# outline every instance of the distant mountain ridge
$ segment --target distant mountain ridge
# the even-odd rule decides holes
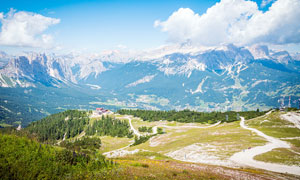
[[[80,97],[89,97],[84,100],[75,101],[79,104],[72,104],[71,108],[83,108],[87,109],[99,106],[105,106],[113,109],[126,108],[165,109],[192,109],[200,111],[213,111],[266,109],[279,106],[278,100],[285,96],[291,96],[291,106],[298,106],[294,101],[300,97],[300,62],[286,51],[277,52],[269,50],[267,46],[239,47],[232,45],[227,45],[219,47],[211,48],[181,46],[173,48],[164,48],[133,56],[127,56],[115,51],[111,54],[85,56],[72,54],[61,56],[32,53],[21,56],[11,58],[7,64],[0,69],[0,85],[3,93],[1,106],[2,117],[9,117],[9,113],[4,109],[7,105],[4,101],[10,102],[11,97],[5,93],[19,89],[24,92],[24,96],[35,96],[35,92],[46,87],[51,88],[58,100],[66,91],[75,100],[78,92]],[[35,107],[40,113],[44,111],[55,112],[58,106],[65,109],[70,108],[70,102],[60,102],[50,105],[40,110],[40,105]],[[48,100],[50,95],[43,95],[45,104]],[[36,104],[23,99],[29,105]],[[42,92],[48,92],[45,88]],[[287,97],[285,100],[287,105]]]

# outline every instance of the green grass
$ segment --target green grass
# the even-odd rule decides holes
[[[266,153],[255,156],[255,158],[253,159],[266,162],[283,164],[288,165],[293,165],[300,166],[300,155],[293,152],[287,149],[283,148],[279,148],[277,149],[273,149],[273,150]]]
[[[5,127],[3,128],[7,127],[11,127],[13,126],[5,123],[0,123],[0,126]]]
[[[187,166],[187,164],[174,161],[169,161],[147,160],[116,160],[117,162],[124,171],[119,172],[119,176],[114,177],[114,179],[121,179],[130,180],[135,179],[140,180],[157,179],[161,180],[172,179],[182,180],[191,179],[207,180],[222,179],[230,179],[230,178],[222,176],[220,173],[214,172],[208,169],[201,170],[197,170]]]
[[[259,130],[268,135],[290,143],[294,152],[288,149],[281,148],[275,149],[266,153],[256,156],[255,159],[266,162],[278,163],[282,164],[291,165],[300,165],[300,155],[296,153],[300,153],[300,140],[296,137],[300,137],[300,130],[294,126],[294,124],[288,121],[281,119],[280,116],[285,113],[281,112],[274,112],[270,114],[271,115],[256,118],[251,120],[246,121],[246,124],[251,127]],[[287,138],[294,138],[296,139],[285,139]]]
[[[246,121],[246,124],[250,127],[255,128],[261,131],[267,135],[277,138],[283,138],[300,137],[300,129],[296,128],[292,122],[287,121],[280,118],[280,115],[284,113],[280,112],[274,112],[270,114],[271,115],[256,118],[251,120]],[[289,141],[293,146],[300,147],[300,145],[299,140],[286,140]]]
[[[156,152],[146,151],[139,151],[139,152],[135,154],[127,155],[127,156],[122,158],[122,157],[116,159],[120,159],[135,160],[152,159],[159,160],[169,160],[173,159],[169,157],[162,154]]]
[[[130,144],[131,144],[132,139],[127,138],[123,137],[123,138],[107,136],[101,136],[100,138],[102,143],[101,148],[100,147],[99,152],[103,153],[106,152],[118,149],[126,146]]]
[[[300,153],[300,139],[292,139],[288,140],[284,140],[291,143],[294,147],[295,148],[297,148],[299,153]]]
[[[134,179],[143,180],[155,180],[153,179],[164,180],[170,179],[183,180],[191,179],[198,180],[209,180],[244,179],[261,179],[261,177],[268,177],[271,179],[276,179],[278,176],[278,174],[274,174],[264,173],[266,172],[261,170],[247,169],[234,169],[223,167],[207,165],[190,163],[181,162],[176,160],[168,159],[163,160],[143,159],[143,155],[139,154],[128,156],[130,157],[134,156],[138,158],[119,158],[115,160],[119,165],[122,170],[118,172],[118,176],[113,177],[113,179],[121,179],[130,180]],[[287,174],[283,174],[281,177],[287,178],[291,177]],[[152,154],[150,151],[148,155]]]
[[[232,123],[225,123],[215,127],[201,129],[195,128],[183,128],[179,129],[165,128],[167,133],[162,135],[158,135],[151,140],[152,141],[156,140],[161,142],[157,146],[151,147],[150,145],[150,141],[130,148],[131,150],[136,149],[143,149],[155,152],[165,153],[177,150],[184,147],[191,145],[195,143],[208,144],[212,145],[216,147],[215,151],[209,153],[224,159],[228,158],[236,152],[242,151],[250,146],[258,146],[263,145],[267,142],[262,138],[250,132],[252,131],[245,130],[239,127],[239,122],[234,122]]]

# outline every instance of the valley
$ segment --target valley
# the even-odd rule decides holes
[[[75,54],[63,55],[32,53],[28,53],[18,56],[7,56],[0,70],[0,123],[4,125],[18,126],[20,123],[25,126],[32,122],[48,115],[70,109],[80,109],[85,110],[94,109],[99,106],[115,111],[122,109],[169,110],[181,110],[188,109],[203,112],[222,111],[233,111],[266,110],[276,107],[281,107],[282,98],[285,106],[298,107],[300,95],[299,76],[300,62],[286,51],[282,52],[280,57],[271,49],[265,46],[246,47],[229,44],[222,46],[204,49],[187,46],[179,48],[171,46],[172,51],[166,51],[162,49],[160,54],[149,52],[150,56],[138,56],[118,61],[110,59],[106,56],[99,55],[94,57],[86,56],[80,56]],[[260,57],[256,54],[266,54]]]
[[[174,0],[152,1],[130,0],[74,0],[28,0],[2,0],[0,7],[0,180],[185,180],[300,180],[300,7],[300,0],[211,0],[207,1],[193,0],[183,1]]]

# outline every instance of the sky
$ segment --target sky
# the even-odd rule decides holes
[[[68,52],[72,51],[95,52],[114,49],[130,49],[139,50],[155,48],[167,44],[174,44],[189,43],[196,46],[215,46],[232,43],[241,46],[246,46],[256,44],[266,44],[272,47],[286,49],[290,51],[300,52],[300,10],[300,0],[258,0],[254,1],[244,0],[148,0],[142,0],[71,0],[0,0],[0,49],[11,53],[23,51],[39,51]]]

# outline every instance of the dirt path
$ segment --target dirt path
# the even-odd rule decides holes
[[[128,119],[130,126],[130,128],[135,135],[139,137],[142,136],[138,131],[138,130],[135,129],[132,124],[132,120],[129,116],[125,116],[121,118],[123,118]]]
[[[138,153],[141,150],[137,149],[134,149],[136,150],[130,151],[126,150],[126,148],[130,147],[130,146],[132,143],[122,148],[118,149],[103,153],[103,155],[107,157],[108,158],[113,158],[126,156],[126,155]]]
[[[125,149],[131,146],[130,145],[134,142],[126,146],[119,149],[118,149],[103,153],[103,155],[104,155],[109,158],[120,157],[130,154],[132,154],[136,153],[140,151],[144,151],[146,150],[142,150],[136,149],[132,151],[129,151]],[[130,126],[130,128],[135,135],[139,137],[143,135],[139,133],[138,130],[135,129],[132,124],[132,120],[130,116],[125,116],[121,118],[123,118],[128,119]],[[180,126],[179,128],[183,129],[186,128],[207,128],[216,126],[222,122],[220,120],[218,123],[208,126],[204,127],[194,126]],[[153,129],[153,133],[150,134],[156,134],[158,126],[154,126]],[[159,126],[161,127],[174,128],[173,126],[166,126],[162,125],[164,126]],[[151,141],[152,137],[150,140]]]
[[[153,133],[151,134],[157,134],[157,128],[159,127],[155,126],[153,128]]]
[[[129,154],[134,154],[140,151],[139,149],[134,149],[136,150],[130,151],[126,150],[126,148],[130,147],[134,142],[133,142],[128,145],[119,149],[114,150],[107,152],[106,152],[102,154],[109,158],[121,157]],[[130,126],[130,128],[134,134],[135,135],[138,137],[142,136],[133,126],[131,121],[133,120],[128,116],[125,116],[121,118],[123,118],[128,119]],[[156,130],[157,132],[157,128],[156,126]]]
[[[290,148],[290,145],[286,142],[269,136],[258,130],[253,128],[249,128],[249,127],[245,125],[245,121],[244,117],[241,117],[241,119],[240,126],[245,129],[249,130],[266,139],[266,140],[270,142],[263,146],[259,146],[249,149],[247,149],[237,153],[230,157],[230,161],[231,160],[242,165],[244,165],[276,172],[283,173],[287,173],[291,174],[300,175],[300,167],[296,166],[280,165],[281,164],[268,163],[254,160],[254,156],[265,153],[272,150],[272,149],[279,148]]]

